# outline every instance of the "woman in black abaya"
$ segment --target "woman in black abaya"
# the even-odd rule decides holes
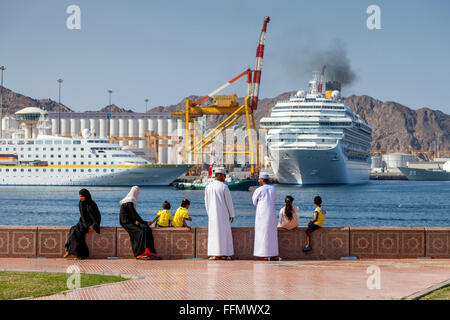
[[[140,191],[139,187],[134,186],[123,200],[120,201],[121,206],[120,211],[120,225],[128,232],[133,252],[136,259],[143,260],[159,259],[156,255],[156,251],[154,247],[154,242],[151,228],[149,227],[149,223],[143,220],[136,211],[137,201]]]
[[[65,245],[66,250],[64,258],[70,257],[71,255],[81,259],[87,258],[89,255],[89,251],[85,239],[86,233],[94,231],[100,234],[100,228],[101,216],[97,205],[92,199],[88,189],[81,189],[79,192],[80,201],[79,202],[80,218],[77,224],[70,229],[67,242]]]

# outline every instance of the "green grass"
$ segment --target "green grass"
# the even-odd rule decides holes
[[[53,294],[68,290],[67,285],[67,280],[72,274],[58,273],[46,273],[24,272],[0,272],[0,300],[5,300],[32,297],[39,297]],[[80,283],[81,287],[85,287],[123,281],[127,280],[119,276],[115,276],[91,274],[80,273]]]
[[[450,287],[446,287],[446,288],[441,289],[434,292],[420,299],[423,300],[450,300]]]

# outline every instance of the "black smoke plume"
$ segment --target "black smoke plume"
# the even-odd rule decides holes
[[[306,67],[306,71],[312,72],[314,70],[320,70],[324,64],[326,65],[325,76],[326,81],[339,81],[344,87],[352,84],[356,81],[357,77],[351,66],[350,60],[349,60],[345,46],[341,43],[336,43],[331,47],[323,51],[316,52],[312,52]]]
[[[313,47],[313,45],[303,46],[303,48],[290,48],[281,55],[283,61],[281,62],[284,66],[287,74],[291,80],[295,80],[302,87],[311,79],[312,71],[321,71],[323,65],[326,64],[325,77],[325,81],[339,81],[343,87],[352,85],[356,82],[357,76],[352,66],[348,55],[346,46],[343,42],[336,40],[328,46],[324,48]],[[307,43],[321,42],[316,39]]]

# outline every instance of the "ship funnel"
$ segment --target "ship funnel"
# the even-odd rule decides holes
[[[341,83],[337,81],[327,81],[326,84],[325,95],[328,99],[332,98],[332,92],[335,91],[341,91]]]

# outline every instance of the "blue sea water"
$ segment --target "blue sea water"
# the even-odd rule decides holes
[[[294,204],[300,207],[299,218],[300,225],[306,225],[311,218],[314,210],[313,199],[316,195],[321,195],[327,214],[325,226],[383,226],[406,227],[450,227],[450,182],[400,181],[370,181],[369,183],[360,185],[319,186],[287,186],[277,185],[277,209],[283,207],[285,195],[292,195],[295,199]],[[36,225],[43,226],[74,225],[79,219],[78,202],[79,187],[22,187],[2,186],[0,190],[0,200],[2,207],[0,214],[0,225]],[[150,188],[142,188],[137,210],[144,220],[153,220],[165,199],[172,204],[172,214],[176,211],[182,199],[187,198],[191,200],[190,216],[194,219],[188,224],[195,227],[207,226],[207,217],[204,207],[204,192],[193,190],[177,190],[171,187]],[[102,226],[119,226],[119,202],[128,192],[130,188],[109,187],[92,187],[88,189],[102,212]],[[232,195],[236,216],[233,226],[254,226],[255,209],[251,201],[252,190],[246,192],[233,190]]]

